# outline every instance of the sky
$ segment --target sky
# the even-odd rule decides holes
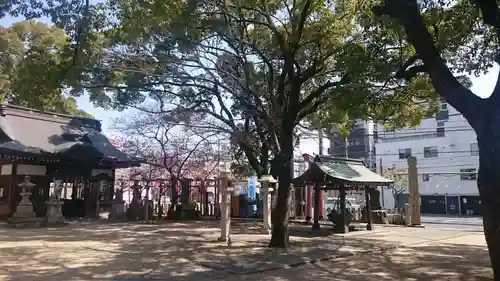
[[[93,116],[97,119],[102,121],[103,129],[105,133],[109,133],[112,129],[113,120],[122,116],[126,116],[127,112],[121,112],[94,107],[86,95],[76,99],[79,107]],[[482,97],[488,97],[493,90],[498,76],[499,67],[495,65],[487,74],[477,77],[472,76],[471,78],[473,85],[472,90],[475,94]],[[306,153],[314,154],[318,153],[318,141],[315,139],[307,139],[302,141],[300,146],[301,148],[299,154]],[[14,22],[21,20],[20,18],[5,17],[7,18],[0,19],[0,26],[9,26]],[[329,142],[325,142],[325,150],[327,146]]]

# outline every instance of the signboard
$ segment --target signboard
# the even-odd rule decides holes
[[[152,195],[155,197],[157,197],[159,193],[159,188],[157,187],[153,187],[152,190]]]
[[[250,176],[248,184],[248,197],[251,199],[255,199],[256,195],[256,180],[257,180],[255,175],[251,175],[253,176]]]

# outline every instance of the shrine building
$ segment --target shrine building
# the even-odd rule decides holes
[[[138,160],[128,156],[114,147],[102,133],[100,121],[93,119],[46,112],[23,107],[3,104],[0,108],[0,220],[5,220],[12,216],[20,199],[20,191],[18,186],[26,175],[30,175],[32,183],[37,184],[32,188],[30,200],[37,217],[43,217],[46,212],[46,202],[54,191],[54,180],[62,180],[63,188],[60,197],[64,202],[62,209],[63,217],[96,217],[102,209],[110,208],[114,194],[114,181],[115,169],[140,165]]]

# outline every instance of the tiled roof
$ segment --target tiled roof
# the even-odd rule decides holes
[[[329,157],[316,157],[313,162],[310,163],[310,167],[301,175],[293,180],[295,186],[303,185],[306,183],[319,183],[322,185],[335,184],[380,185],[389,184],[394,182],[377,174],[366,167],[361,160],[350,159]]]
[[[21,150],[27,153],[34,154],[38,152],[43,153],[71,157],[76,148],[80,151],[87,151],[90,153],[98,154],[100,160],[107,160],[111,162],[122,163],[131,162],[131,158],[115,148],[101,132],[101,125],[100,121],[94,119],[70,116],[61,114],[48,113],[17,106],[5,105],[1,107],[0,118],[0,150],[17,152]]]

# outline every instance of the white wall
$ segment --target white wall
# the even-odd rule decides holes
[[[439,194],[460,195],[478,195],[477,184],[475,180],[461,180],[459,169],[478,168],[478,157],[471,154],[471,143],[477,143],[476,134],[465,119],[454,109],[448,106],[449,114],[449,120],[444,123],[445,131],[445,137],[435,137],[437,122],[435,118],[424,119],[420,127],[400,130],[393,132],[384,132],[383,128],[379,128],[379,140],[376,146],[376,156],[378,161],[382,160],[382,164],[384,168],[394,167],[399,168],[407,168],[407,160],[399,158],[399,149],[411,148],[412,156],[416,156],[419,178],[420,194],[425,195]],[[424,158],[424,147],[431,147],[436,146],[438,150],[438,157]],[[426,173],[430,176],[428,181],[423,181]],[[386,201],[388,196],[385,196]]]

